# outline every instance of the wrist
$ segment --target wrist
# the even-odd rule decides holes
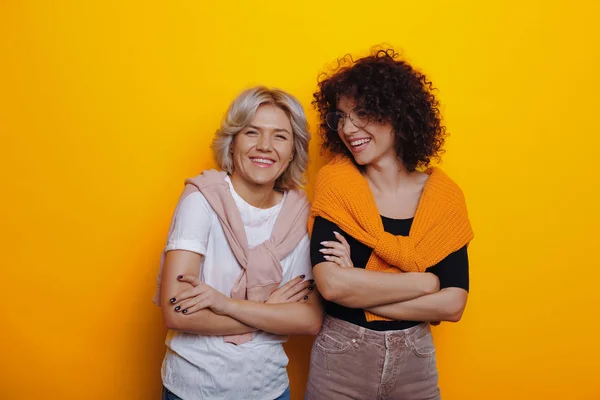
[[[229,316],[233,318],[240,306],[240,301],[236,299],[232,298],[228,298],[228,299],[224,308],[224,313]]]

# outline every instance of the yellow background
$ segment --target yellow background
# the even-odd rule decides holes
[[[385,41],[403,50],[407,59],[426,72],[438,88],[449,133],[443,168],[464,188],[477,238],[471,247],[472,291],[463,321],[434,328],[444,400],[485,399],[600,399],[598,361],[600,357],[598,229],[599,218],[594,157],[600,147],[597,113],[599,89],[599,7],[597,1],[312,1],[293,2],[271,1],[51,1],[1,0],[0,5],[0,183],[1,263],[0,399],[159,399],[161,362],[165,332],[158,309],[151,304],[159,255],[183,179],[213,165],[208,145],[229,102],[244,88],[258,83],[280,87],[296,95],[306,107],[314,134],[315,114],[309,105],[318,73],[335,58],[349,52],[362,55],[373,45]],[[306,376],[311,338],[294,338],[287,346],[294,399],[301,399]],[[322,164],[316,139],[311,145],[311,179]]]

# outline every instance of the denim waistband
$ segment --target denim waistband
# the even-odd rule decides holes
[[[325,315],[323,322],[323,330],[331,329],[348,337],[354,337],[366,341],[384,344],[391,339],[406,341],[414,341],[424,336],[430,332],[430,325],[427,321],[416,326],[402,330],[376,331],[368,329],[331,316]]]

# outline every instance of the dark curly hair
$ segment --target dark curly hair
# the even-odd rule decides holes
[[[337,60],[337,65],[329,74],[323,73],[320,77],[317,91],[314,95],[313,105],[320,115],[320,132],[323,139],[323,149],[335,154],[346,154],[353,160],[350,152],[339,137],[338,132],[330,129],[326,123],[326,114],[336,110],[337,102],[340,97],[347,97],[355,100],[372,121],[391,124],[395,134],[395,146],[399,159],[410,172],[420,167],[427,167],[433,159],[439,160],[447,134],[446,129],[442,124],[438,101],[432,92],[436,90],[424,74],[416,70],[407,62],[399,58],[399,54],[392,49],[376,49],[368,56],[354,61],[349,54]]]

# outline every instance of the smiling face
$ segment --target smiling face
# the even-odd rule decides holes
[[[294,145],[294,137],[290,120],[286,113],[278,107],[270,104],[260,105],[249,125],[235,135],[231,147],[234,168],[232,175],[253,185],[264,186],[273,186],[278,178],[284,173],[293,157]]]
[[[338,131],[339,136],[351,153],[355,160],[360,165],[368,165],[389,157],[397,158],[396,150],[394,146],[394,135],[391,123],[368,122],[368,118],[352,98],[342,97],[338,100],[337,109],[348,116],[343,122],[343,126]],[[364,126],[363,128],[359,128],[352,122],[352,118],[359,126]]]

